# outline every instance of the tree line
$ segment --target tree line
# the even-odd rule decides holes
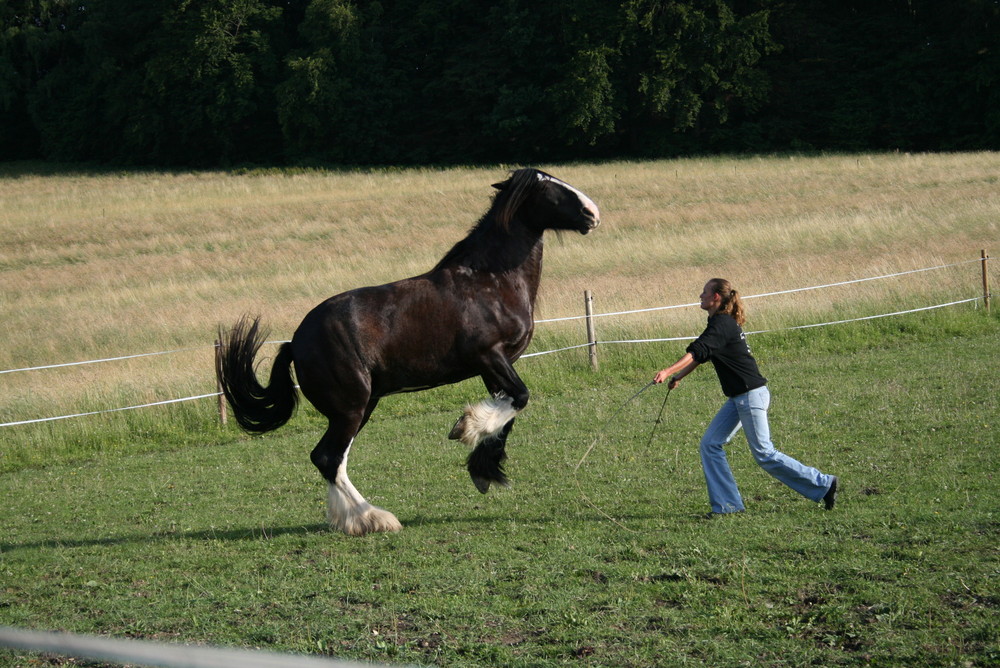
[[[922,151],[1000,148],[1000,3],[994,0],[497,0],[8,0],[0,6],[0,158],[172,166],[222,166],[240,164],[434,164],[663,157],[698,153],[892,149]]]

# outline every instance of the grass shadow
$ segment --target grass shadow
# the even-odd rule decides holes
[[[277,527],[258,526],[226,529],[204,529],[192,531],[163,531],[150,533],[80,539],[50,539],[17,543],[0,541],[0,555],[22,550],[62,548],[111,547],[131,544],[164,542],[176,540],[237,542],[255,540],[270,540],[287,536],[305,536],[323,532],[338,537],[344,535],[330,528],[325,522],[312,524]],[[407,518],[403,523],[404,530],[408,528],[431,527],[454,524],[490,526],[513,522],[544,526],[566,522],[566,516],[512,517],[508,515],[491,514],[477,516],[435,515],[417,515]],[[598,524],[611,522],[618,523],[642,523],[664,519],[663,515],[652,513],[635,513],[615,517],[611,519],[597,512],[575,515],[572,521]]]
[[[137,543],[150,543],[177,540],[207,541],[212,540],[233,542],[251,540],[267,540],[290,535],[305,535],[331,531],[326,523],[280,527],[259,527],[222,530],[212,529],[182,532],[156,532],[148,534],[134,534],[101,538],[58,540],[53,539],[19,543],[8,543],[0,542],[0,554],[5,554],[17,550],[47,548],[67,548],[113,546]]]

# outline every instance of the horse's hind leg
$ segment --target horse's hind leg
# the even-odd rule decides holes
[[[352,484],[347,474],[348,456],[357,430],[336,425],[340,421],[331,420],[330,426],[322,439],[312,452],[311,459],[329,484],[327,516],[329,524],[349,535],[360,536],[375,532],[397,532],[403,527],[392,512],[370,505]]]

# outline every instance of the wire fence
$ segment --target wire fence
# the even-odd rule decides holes
[[[763,298],[901,277],[912,274],[941,270],[976,263],[982,264],[982,294],[978,296],[904,310],[825,322],[748,332],[747,335],[829,326],[898,316],[970,303],[982,302],[989,309],[991,295],[989,288],[987,266],[989,256],[983,250],[980,258],[887,274],[744,296],[744,300]],[[0,427],[9,427],[70,419],[74,418],[119,412],[220,397],[222,392],[211,392],[198,395],[115,408],[56,416],[0,423]],[[214,345],[118,356],[91,360],[0,370],[0,375],[95,364],[174,354],[216,348]],[[694,336],[609,340],[590,340],[585,343],[548,350],[530,352],[522,355],[522,359],[531,358],[583,348],[601,346],[695,340]],[[535,325],[593,318],[619,317],[675,309],[698,307],[699,303],[691,303],[537,320]],[[286,340],[267,341],[268,344],[281,344]]]

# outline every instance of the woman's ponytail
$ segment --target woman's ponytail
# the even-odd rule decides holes
[[[717,312],[728,314],[741,326],[745,323],[746,317],[746,311],[739,293],[731,285],[728,280],[719,278],[714,278],[709,281],[710,286],[714,293],[719,294],[721,298],[721,303]]]

